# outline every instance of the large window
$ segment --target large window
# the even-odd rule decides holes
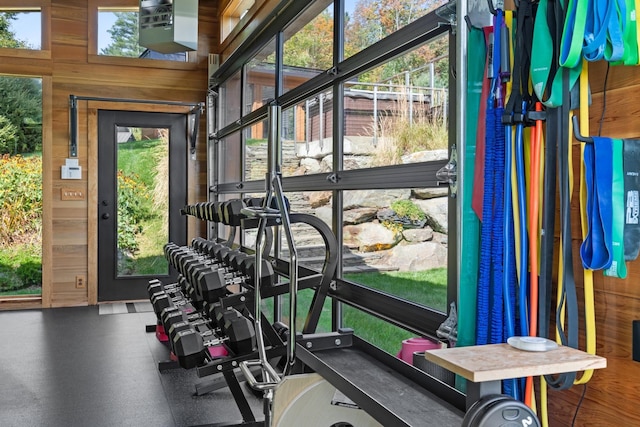
[[[0,51],[2,55],[10,55],[14,57],[46,59],[50,58],[51,52],[50,31],[51,11],[50,0],[6,0],[0,3]]]
[[[5,29],[0,31],[0,47],[5,48],[40,50],[42,46],[42,15],[39,8],[36,9],[4,11],[0,11],[0,28]]]
[[[333,7],[330,5],[314,16],[315,11],[313,7],[306,13],[301,16],[285,29],[285,38],[283,58],[283,69],[284,92],[296,87],[315,76],[333,66]]]
[[[41,294],[42,282],[42,149],[42,80],[37,78],[6,76],[0,76],[0,209],[3,213],[0,217],[0,296]]]
[[[372,313],[383,319],[406,313],[373,313],[375,308],[367,307],[368,315],[357,315],[368,301],[349,301],[349,292],[341,293],[345,286],[360,289],[373,300],[382,297],[417,309],[420,316],[395,322],[421,332],[422,316],[444,316],[448,306],[447,257],[451,228],[447,222],[449,200],[447,187],[439,187],[434,172],[446,162],[449,147],[448,44],[445,21],[431,12],[441,1],[385,2],[365,0],[318,0],[306,5],[294,1],[293,21],[280,23],[278,36],[248,47],[254,54],[249,60],[243,59],[232,67],[222,67],[217,76],[218,110],[218,198],[223,198],[243,187],[254,193],[262,188],[267,165],[269,125],[267,104],[272,100],[281,107],[280,167],[292,211],[313,214],[329,224],[340,239],[339,285],[329,295],[354,306],[344,311],[346,326],[369,322]],[[316,270],[324,259],[323,246],[309,227],[294,226],[300,264]],[[391,327],[388,342],[375,344],[391,352],[411,333]],[[334,25],[335,10],[345,10],[344,25]],[[284,45],[279,58],[276,54],[277,39]],[[247,234],[246,244],[251,248],[253,235]],[[334,41],[344,48],[342,54],[335,49]],[[232,172],[238,163],[242,165],[240,174]],[[226,65],[235,63],[233,54]]]
[[[124,8],[115,11],[113,8],[104,9],[98,8],[98,55],[110,56],[138,58],[185,62],[187,59],[187,52],[169,53],[165,54],[148,49],[139,44],[139,14],[138,9]]]
[[[353,55],[370,46],[395,32],[443,4],[448,2],[444,0],[414,0],[396,1],[384,0],[380,1],[362,0],[345,0],[345,36],[344,40],[345,50],[345,58]]]

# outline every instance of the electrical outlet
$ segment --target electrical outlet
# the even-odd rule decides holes
[[[86,277],[83,275],[77,275],[76,278],[75,285],[76,289],[85,289],[86,287]]]

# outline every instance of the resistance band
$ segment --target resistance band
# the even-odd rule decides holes
[[[505,134],[501,120],[504,109],[502,105],[502,85],[500,73],[501,44],[500,44],[503,21],[502,11],[498,10],[494,19],[494,40],[490,65],[492,85],[487,101],[485,149],[484,190],[482,212],[481,241],[476,332],[476,344],[498,343],[503,341],[504,331],[503,315],[503,285],[504,225],[503,221],[504,207]]]
[[[586,201],[587,233],[580,247],[580,252],[584,269],[598,270],[609,268],[613,260],[612,218],[613,214],[612,199],[613,167],[613,146],[610,138],[593,137],[593,144],[587,144],[583,150],[583,161],[585,169]]]
[[[624,176],[625,206],[624,243],[624,255],[625,261],[631,261],[636,259],[640,251],[640,140],[623,139],[624,161]]]
[[[584,302],[586,351],[590,354],[595,354],[596,350],[596,333],[593,283],[593,272],[589,269],[583,269],[583,282]],[[580,78],[580,108],[579,112],[580,120],[580,133],[584,135],[589,135],[588,104],[588,65],[584,59],[583,67]],[[580,212],[582,236],[584,240],[587,233],[586,191],[584,163],[581,161],[580,176]],[[586,384],[591,378],[593,374],[593,370],[586,370],[580,377],[575,380],[574,384]],[[581,153],[583,153],[586,145],[583,141],[581,144]]]
[[[572,169],[570,150],[571,146],[569,138],[570,96],[569,77],[569,70],[563,68],[563,97],[566,101],[561,108],[554,109],[554,115],[548,118],[553,119],[552,123],[548,121],[547,131],[551,127],[554,135],[558,142],[558,167],[561,233],[560,246],[560,261],[558,275],[558,282],[556,316],[556,337],[563,344],[577,349],[579,343],[578,312],[577,297],[573,272],[573,259],[571,237],[571,217],[570,202],[571,195],[570,176]],[[566,389],[572,386],[576,376],[576,372],[559,374],[556,378],[545,376],[546,381],[549,386],[558,390]],[[566,328],[564,319],[565,313],[567,317]]]
[[[540,0],[536,14],[533,35],[533,44],[536,48],[536,54],[531,59],[531,78],[534,90],[539,100],[547,107],[557,107],[563,104],[563,72],[560,72],[560,59],[562,32],[564,20],[564,12],[559,1]],[[568,76],[570,89],[574,85],[580,75],[581,62],[579,61],[570,71]]]
[[[620,139],[611,139],[613,152],[612,181],[612,256],[611,266],[603,272],[606,275],[621,278],[626,278],[627,274],[624,258],[624,252],[623,243],[625,208],[624,191],[623,152],[623,141]]]
[[[460,290],[458,298],[458,337],[457,346],[467,346],[475,344],[476,306],[478,261],[480,228],[478,217],[472,209],[472,198],[475,179],[465,179],[463,196],[462,200],[463,230],[460,263],[465,267],[461,269]],[[471,28],[468,35],[467,88],[467,107],[466,132],[470,137],[466,138],[466,156],[463,173],[465,177],[475,176],[476,143],[477,139],[472,137],[481,123],[478,119],[478,111],[483,104],[481,96],[486,67],[483,67],[485,54],[485,43],[483,29]]]

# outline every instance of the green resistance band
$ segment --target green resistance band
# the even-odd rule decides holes
[[[625,0],[626,8],[626,15],[624,18],[626,25],[624,25],[623,37],[624,49],[624,53],[621,61],[617,61],[612,65],[637,65],[639,60],[638,47],[637,19],[636,16],[636,0]]]
[[[561,53],[559,62],[562,67],[571,68],[578,66],[582,59],[582,52],[587,15],[587,11],[589,2],[576,0],[569,0],[562,36],[561,45]]]
[[[554,54],[560,55],[556,50],[559,50],[560,41],[555,35],[557,28],[554,28],[554,35],[552,35],[547,17],[548,9],[548,0],[540,0],[536,15],[534,26],[533,43],[536,50],[531,59],[531,79],[533,84],[533,88],[537,96],[546,107],[553,108],[560,106],[563,102],[563,90],[562,73],[558,72],[561,68],[559,63],[554,67],[555,60]],[[582,61],[578,61],[577,65],[569,70],[569,89],[573,88],[580,74],[582,66]],[[563,23],[556,22],[556,26]],[[558,46],[558,49],[554,49],[553,46]],[[554,7],[560,7],[558,3]]]
[[[623,279],[627,277],[627,271],[624,256],[624,227],[626,210],[625,205],[624,177],[623,160],[623,141],[620,139],[612,139],[613,147],[613,172],[612,195],[612,244],[613,260],[610,268],[606,269],[603,273],[607,276],[616,277]]]
[[[479,113],[485,61],[485,44],[483,29],[471,28],[468,35],[467,104],[465,159],[463,172],[464,176],[462,206],[462,216],[463,229],[461,255],[460,263],[461,263],[460,291],[458,299],[458,346],[467,346],[475,344],[476,303],[480,224],[477,216],[472,208],[473,180],[475,165],[477,119]]]

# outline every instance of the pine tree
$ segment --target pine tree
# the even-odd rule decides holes
[[[10,127],[3,132],[6,136],[13,135],[10,141],[0,141],[0,154],[11,153],[9,154],[28,153],[41,150],[42,132],[42,89],[40,79],[8,76],[0,76],[0,115],[7,120],[0,123],[0,127],[4,125]]]
[[[138,44],[139,37],[138,30],[138,12],[115,12],[116,20],[113,25],[108,31],[111,36],[111,43],[105,48],[100,51],[102,55],[126,57],[139,57],[141,53],[146,49]]]

